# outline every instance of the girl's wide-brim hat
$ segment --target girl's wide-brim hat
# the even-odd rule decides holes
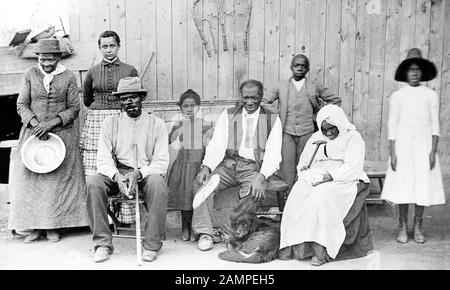
[[[119,97],[120,96],[126,94],[140,94],[144,98],[147,96],[148,92],[144,89],[143,89],[141,81],[138,77],[127,77],[120,80],[116,92],[112,92],[112,94]]]
[[[42,174],[51,172],[57,169],[64,161],[66,153],[66,148],[62,139],[55,134],[49,133],[50,138],[48,140],[44,141],[33,135],[26,140],[21,150],[21,157],[24,164],[30,171]]]
[[[60,47],[60,44],[58,39],[53,38],[49,38],[49,39],[39,39],[36,47],[33,53],[40,54],[62,54],[63,52]]]
[[[401,63],[397,69],[395,76],[395,80],[401,82],[407,82],[407,72],[411,64],[415,63],[419,66],[422,72],[422,77],[421,82],[425,82],[433,80],[437,75],[437,69],[434,63],[430,61],[423,58],[420,49],[416,48],[411,48],[408,52],[406,59]]]

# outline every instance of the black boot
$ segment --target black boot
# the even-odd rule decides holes
[[[397,236],[397,242],[402,243],[408,243],[409,238],[408,237],[407,215],[408,213],[408,205],[402,204],[403,205],[399,205],[399,211],[400,215],[399,220],[399,228]]]
[[[182,225],[182,232],[181,239],[184,241],[189,241],[191,237],[191,232],[192,216],[193,212],[191,211],[181,211]]]
[[[422,216],[423,216],[424,207],[422,206],[417,206],[416,204],[415,209],[414,228],[414,241],[419,244],[422,244],[426,242],[426,239],[424,235],[422,224],[423,220]]]

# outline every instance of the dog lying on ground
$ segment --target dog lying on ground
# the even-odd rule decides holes
[[[235,209],[230,217],[230,222],[222,227],[221,232],[226,242],[228,250],[219,254],[219,258],[232,262],[249,263],[262,263],[269,262],[277,258],[279,249],[280,237],[280,231],[279,226],[258,219],[255,214],[256,210],[256,206],[249,209],[247,205],[242,204]]]

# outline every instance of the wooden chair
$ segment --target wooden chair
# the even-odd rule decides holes
[[[123,226],[123,225],[117,218],[118,211],[120,211],[120,204],[129,204],[133,206],[136,204],[134,199],[131,200],[121,195],[110,197],[108,199],[110,207],[108,206],[107,212],[113,223],[113,237],[120,238],[136,239],[135,232],[135,228],[130,225],[127,227]],[[148,211],[146,204],[143,199],[139,199],[140,210],[143,206],[148,213]],[[131,232],[134,234],[122,234],[123,231],[127,232]],[[145,235],[141,235],[142,237]]]

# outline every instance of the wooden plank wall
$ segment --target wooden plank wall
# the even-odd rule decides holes
[[[144,78],[145,87],[150,91],[149,101],[157,101],[158,106],[167,107],[166,119],[175,111],[174,102],[184,90],[191,88],[200,93],[203,99],[213,105],[208,113],[217,113],[238,97],[238,87],[246,78],[255,78],[264,82],[266,88],[274,86],[290,74],[289,66],[292,56],[298,53],[304,53],[310,58],[311,66],[310,77],[341,95],[345,112],[363,135],[367,144],[367,160],[387,160],[387,134],[388,96],[401,85],[393,81],[396,67],[411,46],[422,48],[424,56],[435,62],[440,72],[438,78],[428,84],[441,96],[441,159],[450,164],[450,0],[253,0],[249,50],[245,52],[243,43],[246,21],[245,17],[226,18],[225,29],[228,40],[229,51],[223,51],[222,28],[217,17],[210,20],[211,28],[203,21],[203,28],[209,44],[213,51],[211,58],[206,54],[192,18],[193,0],[71,0],[70,30],[73,41],[92,42],[91,50],[95,51],[98,34],[105,29],[115,29],[122,38],[121,59],[134,65],[141,72],[150,55],[155,51],[155,56]],[[230,11],[235,8],[236,13],[245,13],[249,0],[224,0],[225,11]],[[217,12],[216,0],[201,0],[202,17],[206,17]],[[221,105],[213,106],[219,100]],[[217,52],[212,47],[214,41]]]

